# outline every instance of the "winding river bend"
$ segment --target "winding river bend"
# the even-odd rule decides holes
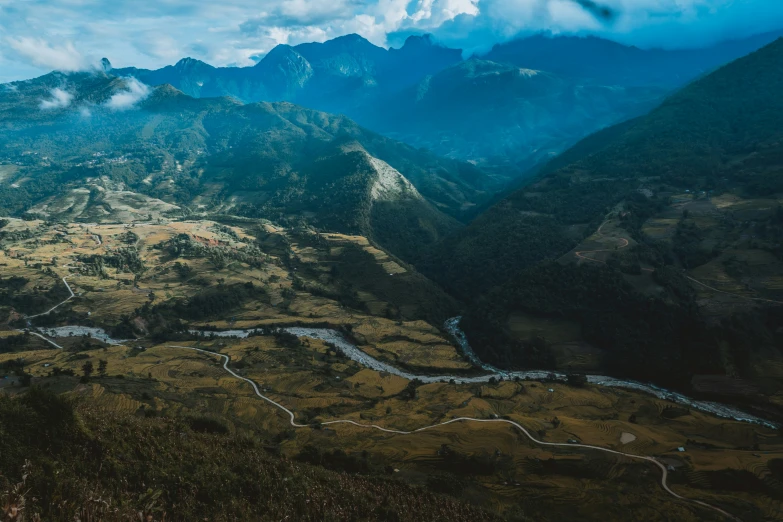
[[[347,340],[341,333],[333,329],[294,327],[281,328],[281,330],[297,336],[322,340],[333,344],[341,350],[345,356],[370,369],[389,373],[409,380],[416,379],[426,383],[454,381],[456,383],[486,383],[492,378],[510,380],[545,380],[553,377],[559,381],[566,381],[567,375],[562,373],[541,370],[523,371],[505,371],[481,361],[474,353],[464,333],[459,327],[460,316],[447,320],[444,327],[454,338],[467,358],[476,366],[484,370],[486,374],[468,377],[455,375],[423,375],[410,373],[372,357]],[[599,375],[587,375],[588,382],[595,385],[628,389],[642,392],[717,416],[743,422],[753,423],[776,429],[778,424],[749,414],[730,406],[710,401],[701,401],[651,384]],[[191,330],[190,333],[202,336],[245,338],[260,331],[251,329],[245,330],[207,331]]]
[[[460,317],[455,317],[445,322],[445,328],[455,339],[468,359],[487,373],[483,375],[469,377],[445,375],[414,375],[371,357],[349,341],[336,330],[298,327],[290,327],[281,329],[296,336],[323,340],[332,343],[351,359],[369,368],[393,374],[408,379],[418,379],[423,382],[439,382],[452,380],[456,383],[477,383],[486,382],[493,378],[547,379],[553,377],[561,381],[567,377],[563,374],[543,371],[507,372],[482,362],[472,350],[464,333],[459,327]],[[481,419],[469,417],[458,417],[442,423],[425,426],[409,431],[396,430],[373,424],[364,424],[346,418],[323,422],[322,425],[347,424],[392,434],[409,435],[455,423],[504,423],[519,431],[535,444],[551,447],[581,448],[650,462],[661,471],[661,487],[670,495],[676,499],[703,507],[732,520],[742,522],[737,517],[719,507],[700,500],[684,497],[673,491],[668,483],[668,470],[665,464],[654,457],[634,454],[586,444],[545,442],[535,438],[527,429],[518,423],[507,419]],[[746,422],[756,423],[775,428],[775,424],[721,404],[695,400],[651,385],[601,376],[589,376],[588,381],[598,385],[628,388],[644,392],[720,416]],[[295,428],[310,428],[310,425],[297,423],[294,412],[262,393],[254,381],[239,374],[229,367],[230,356],[190,346],[167,345],[168,348],[182,349],[219,357],[223,360],[223,369],[233,377],[249,383],[257,396],[288,415],[290,425]],[[44,334],[54,337],[88,335],[99,339],[108,344],[121,345],[127,341],[112,339],[103,329],[78,326],[67,326],[36,331],[28,322],[27,332],[40,337],[59,349],[64,349]],[[259,330],[202,331],[191,330],[192,334],[203,336],[245,338]],[[64,301],[41,315],[45,315],[75,296],[66,279],[62,278],[71,295]]]
[[[446,382],[453,381],[458,384],[487,383],[490,379],[519,380],[549,380],[566,381],[567,375],[563,373],[542,370],[520,371],[506,371],[481,361],[473,351],[464,333],[459,327],[460,316],[447,320],[444,327],[454,338],[463,353],[473,365],[485,371],[482,375],[469,376],[453,375],[425,375],[411,373],[370,356],[348,340],[337,330],[321,328],[293,327],[285,327],[279,329],[297,336],[321,340],[334,344],[345,356],[367,368],[396,375],[409,380],[417,379],[423,383]],[[650,395],[724,418],[756,424],[775,429],[779,427],[777,423],[749,414],[731,406],[711,401],[696,400],[680,393],[671,391],[652,384],[600,375],[586,375],[588,383],[600,386],[620,388],[642,392]],[[114,339],[103,330],[99,328],[81,326],[62,326],[51,328],[28,329],[29,332],[45,340],[57,348],[62,349],[52,338],[87,335],[110,345],[123,345],[130,340]],[[261,334],[258,329],[237,330],[216,331],[190,330],[190,333],[201,337],[246,338],[254,334]]]
[[[390,373],[410,380],[415,379],[425,382],[483,383],[493,378],[514,379],[549,379],[566,380],[566,374],[542,371],[507,372],[481,361],[474,353],[464,333],[459,327],[460,316],[447,320],[444,327],[454,338],[467,358],[476,366],[486,371],[484,375],[470,377],[446,375],[415,375],[373,358],[348,341],[340,332],[332,329],[289,327],[280,329],[297,336],[318,339],[332,343],[349,358],[368,368]],[[346,418],[323,422],[322,425],[348,424],[361,428],[401,435],[408,435],[455,423],[504,423],[518,430],[534,443],[542,446],[555,447],[581,448],[650,462],[661,471],[661,487],[670,495],[678,500],[701,506],[732,520],[742,522],[739,518],[717,506],[695,499],[684,497],[673,491],[668,483],[668,470],[665,464],[654,457],[634,454],[601,447],[577,443],[560,443],[546,442],[535,438],[528,430],[518,423],[507,419],[482,419],[467,417],[459,417],[440,423],[421,427],[411,431],[396,430],[372,424],[364,424]],[[648,384],[602,376],[588,376],[588,382],[601,386],[626,388],[644,392],[722,417],[777,428],[776,424],[718,403],[694,400],[685,396]],[[24,331],[41,338],[60,350],[64,348],[45,335],[56,337],[89,335],[111,345],[121,345],[128,341],[113,339],[102,329],[75,325],[44,329],[36,329],[28,323],[28,327]],[[256,382],[237,373],[229,367],[230,356],[190,346],[166,345],[170,348],[182,349],[219,357],[223,360],[223,369],[233,377],[249,383],[257,396],[288,415],[290,425],[295,428],[310,428],[310,425],[297,423],[295,414],[283,405],[262,394]],[[191,330],[190,333],[201,336],[244,338],[260,332],[256,329],[250,330],[205,331]],[[65,276],[62,280],[71,294],[63,302],[43,313],[29,318],[48,314],[75,296]]]

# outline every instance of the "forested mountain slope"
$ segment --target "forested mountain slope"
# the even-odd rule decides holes
[[[662,376],[685,383],[695,373],[723,372],[758,378],[744,346],[727,338],[758,337],[776,359],[779,355],[779,309],[742,311],[753,317],[751,332],[729,334],[740,307],[762,305],[761,298],[783,301],[775,282],[780,275],[781,206],[783,149],[783,102],[777,93],[783,89],[783,38],[687,86],[648,115],[590,137],[544,169],[540,179],[502,200],[457,235],[443,242],[427,267],[430,274],[465,300],[485,294],[466,322],[485,354],[504,364],[556,364],[550,351],[519,340],[531,331],[508,323],[516,311],[576,321],[582,333],[572,336],[610,351],[615,371],[650,379]],[[716,296],[697,282],[734,272],[742,297],[716,305]],[[753,259],[765,259],[763,275]]]
[[[500,284],[522,267],[559,256],[580,241],[584,233],[592,233],[608,211],[647,183],[654,182],[692,190],[713,190],[738,184],[756,196],[783,191],[779,164],[783,131],[779,124],[783,117],[783,100],[776,94],[783,85],[783,42],[783,38],[768,47],[733,63],[683,89],[646,116],[618,127],[622,132],[614,137],[611,129],[603,132],[609,139],[601,144],[601,134],[588,138],[594,148],[587,150],[580,144],[564,154],[573,162],[559,168],[545,167],[541,178],[527,187],[512,194],[477,219],[464,231],[444,244],[444,261],[451,272],[442,278],[468,294]],[[478,281],[471,275],[466,280],[462,274],[472,274],[483,267]],[[539,232],[520,234],[528,226]]]
[[[101,73],[65,75],[54,73],[38,79],[16,83],[0,94],[2,160],[0,186],[0,206],[5,213],[27,213],[88,221],[117,220],[116,211],[149,207],[151,216],[159,212],[221,212],[286,221],[303,219],[325,229],[386,239],[388,248],[411,254],[455,228],[462,213],[486,198],[493,183],[483,172],[468,164],[442,159],[367,131],[345,117],[305,109],[288,103],[243,104],[227,98],[194,99],[167,85],[152,89],[135,81]],[[392,215],[403,211],[410,219],[402,223]]]
[[[593,84],[564,78],[552,73],[506,64],[472,58],[448,68],[380,102],[368,103],[354,115],[361,123],[386,134],[449,157],[467,157],[484,165],[490,165],[506,177],[521,173],[537,163],[545,161],[568,147],[579,138],[601,128],[644,113],[657,105],[666,93],[666,89]]]

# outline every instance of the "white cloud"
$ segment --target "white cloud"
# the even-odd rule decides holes
[[[55,88],[50,91],[51,99],[41,101],[39,106],[41,110],[48,110],[66,108],[70,105],[74,97],[72,94],[59,88]]]
[[[171,36],[167,34],[161,34],[156,31],[149,31],[140,39],[134,43],[135,47],[142,53],[155,59],[171,62],[175,62],[179,59],[183,57],[183,51],[178,42]]]
[[[13,38],[9,37],[6,42],[18,55],[32,64],[39,67],[68,72],[84,70],[88,67],[88,62],[81,53],[79,53],[71,42],[66,42],[58,47],[40,38],[24,37]]]
[[[151,92],[150,87],[132,77],[126,78],[126,89],[116,93],[106,102],[106,106],[110,109],[116,111],[123,111],[133,108],[139,102],[147,98]]]
[[[595,34],[642,46],[689,46],[753,34],[783,27],[783,1],[767,0],[594,0],[595,4],[611,8],[617,15],[610,24],[601,21],[581,6],[594,5],[584,0],[220,0],[136,0],[132,2],[113,0],[0,0],[0,82],[28,78],[56,69],[65,71],[84,70],[104,55],[117,67],[135,66],[153,69],[168,65],[187,55],[218,65],[251,65],[254,57],[261,56],[280,43],[295,44],[310,41],[322,41],[356,31],[377,45],[401,41],[397,36],[431,31],[444,44],[467,49],[481,49],[519,35],[545,30],[564,33]]]

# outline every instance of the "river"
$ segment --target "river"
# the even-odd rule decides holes
[[[372,357],[347,340],[340,332],[332,329],[297,327],[286,327],[279,329],[297,336],[322,340],[333,344],[342,351],[345,356],[368,368],[378,371],[385,372],[410,380],[415,379],[425,383],[454,381],[459,384],[485,383],[492,379],[517,380],[546,380],[552,378],[561,382],[567,381],[567,374],[542,370],[520,371],[505,371],[481,361],[472,349],[464,333],[459,327],[461,316],[447,320],[444,327],[455,340],[463,353],[473,364],[487,373],[469,377],[457,375],[424,375],[410,373]],[[587,375],[588,383],[600,386],[628,389],[646,393],[690,408],[733,420],[757,424],[776,429],[778,424],[717,402],[697,400],[652,384],[600,375]],[[228,337],[245,338],[259,330],[245,330],[207,331],[191,330],[190,333],[203,336]]]
[[[410,380],[417,379],[423,383],[446,382],[453,381],[458,384],[472,384],[485,383],[492,379],[517,380],[555,380],[564,383],[568,376],[564,373],[541,370],[519,371],[506,371],[481,361],[472,349],[464,333],[459,326],[460,316],[445,321],[444,327],[455,340],[462,352],[473,365],[487,373],[472,376],[456,375],[426,375],[410,373],[370,356],[352,343],[336,330],[323,328],[285,327],[279,329],[297,336],[317,339],[331,343],[341,350],[345,356],[367,368],[399,376]],[[652,384],[600,375],[586,375],[588,383],[600,386],[628,389],[646,393],[690,408],[733,420],[757,424],[776,429],[778,424],[747,413],[731,406],[711,401],[696,400],[680,393],[671,391]],[[111,345],[122,345],[129,341],[114,339],[100,328],[77,326],[63,326],[54,328],[39,328],[39,332],[50,337],[63,337],[87,335]],[[190,330],[191,334],[205,337],[244,338],[261,332],[256,329],[212,331]]]

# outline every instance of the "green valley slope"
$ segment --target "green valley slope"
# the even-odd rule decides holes
[[[437,157],[370,132],[342,116],[334,116],[285,103],[259,103],[243,105],[228,98],[194,99],[166,85],[152,89],[132,80],[99,73],[65,75],[54,73],[37,79],[13,84],[0,94],[0,173],[0,208],[3,213],[37,215],[51,218],[88,221],[148,220],[172,213],[179,215],[215,212],[270,218],[282,223],[303,220],[325,230],[366,235],[409,258],[417,257],[419,249],[459,227],[458,219],[469,209],[485,200],[494,183],[482,172],[471,165]]]
[[[566,149],[579,139],[601,128],[641,114],[653,108],[668,91],[662,88],[627,87],[620,85],[604,85],[564,78],[546,71],[528,69],[513,65],[471,58],[431,76],[380,103],[370,103],[351,114],[361,123],[412,144],[426,147],[443,156],[467,158],[485,167],[492,167],[508,179],[520,175],[536,164],[547,160]]]
[[[464,323],[482,356],[499,363],[520,366],[577,364],[552,346],[562,342],[584,343],[580,349],[617,373],[686,386],[695,375],[714,374],[765,382],[778,381],[776,372],[760,370],[764,361],[781,361],[781,308],[755,298],[783,301],[780,288],[783,176],[780,167],[783,156],[783,102],[778,94],[783,88],[783,39],[778,41],[699,80],[675,94],[648,115],[592,135],[546,167],[540,177],[495,205],[461,232],[443,242],[425,269],[458,296],[476,304]],[[728,295],[710,291],[697,281],[725,277],[737,283]],[[604,221],[609,223],[603,232],[596,232]],[[576,332],[562,338],[565,328]],[[478,303],[473,296],[484,295]]]

